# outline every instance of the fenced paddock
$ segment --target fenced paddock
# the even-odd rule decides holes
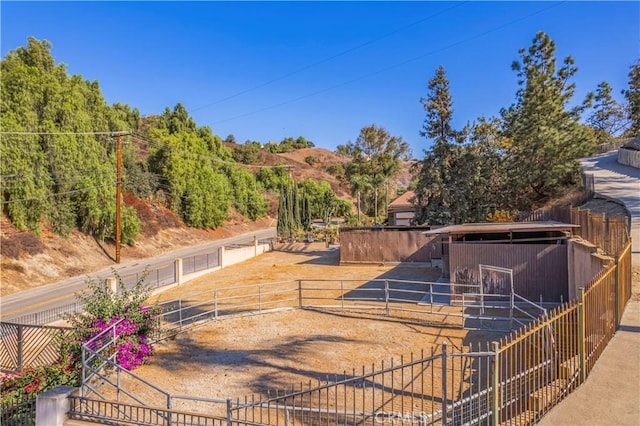
[[[178,367],[181,375],[172,378],[182,384],[185,372],[191,372],[197,380],[170,390],[146,385],[151,390],[141,391],[140,379],[119,370],[116,365],[106,376],[112,383],[98,390],[111,400],[94,404],[94,414],[115,410],[118,415],[161,410],[163,420],[177,412],[200,416],[202,424],[224,420],[229,424],[390,424],[401,419],[409,424],[532,424],[584,381],[616,330],[631,291],[631,245],[627,242],[612,264],[595,277],[574,301],[546,310],[507,337],[474,334],[457,327],[431,327],[431,320],[416,321],[414,311],[438,311],[437,323],[446,315],[439,308],[458,309],[462,307],[423,302],[439,295],[438,283],[403,282],[396,280],[300,280],[224,289],[224,294],[209,292],[167,302],[164,318],[174,329],[175,340],[168,340],[158,359],[167,354],[166,370],[156,369],[156,364],[140,367],[148,379],[166,378]],[[82,417],[94,395],[79,398],[74,416]],[[334,335],[342,329],[359,330],[367,339]],[[252,340],[275,343],[275,348],[247,349]],[[192,388],[211,389],[208,398],[189,396]],[[406,348],[393,354],[382,354],[371,349],[377,344],[382,348]],[[276,334],[286,324],[298,331],[293,337]],[[468,346],[473,341],[497,340],[491,347]],[[222,361],[216,376],[208,375],[213,359]],[[371,359],[362,361],[363,367],[354,368],[353,354]],[[244,371],[252,364],[263,368],[256,376]],[[277,376],[273,371],[296,372],[304,377]],[[250,387],[244,388],[226,383],[231,376]],[[325,368],[308,362],[313,354],[321,358]],[[170,418],[177,424],[192,424],[177,415]],[[402,328],[412,332],[404,341],[399,332]],[[177,333],[181,329],[199,326],[192,333]],[[141,401],[127,400],[126,389]],[[415,346],[434,348],[418,354]],[[209,338],[223,338],[218,344],[210,345]],[[323,345],[323,351],[311,345],[311,341]],[[424,366],[423,374],[414,373],[419,366]],[[351,319],[359,325],[346,326]],[[422,344],[417,337],[428,336]],[[248,394],[247,398],[227,397]],[[332,333],[320,332],[323,326]],[[439,344],[448,340],[446,349]],[[187,362],[185,368],[176,362]]]
[[[530,321],[490,347],[471,344],[472,340],[496,340],[496,337],[476,335],[472,338],[458,327],[431,329],[429,351],[388,358],[388,362],[371,362],[360,368],[344,368],[344,355],[351,356],[344,343],[350,339],[343,336],[329,338],[321,327],[336,330],[350,328],[345,324],[353,314],[357,321],[376,316],[374,328],[353,325],[368,337],[354,351],[377,360],[383,358],[372,349],[376,343],[388,348],[392,341],[403,344],[398,330],[404,327],[415,330],[411,342],[404,343],[408,348],[419,344],[414,335],[427,334],[428,321],[423,324],[403,317],[410,302],[412,311],[423,309],[429,315],[431,310],[420,303],[430,291],[412,289],[416,284],[390,280],[358,282],[342,281],[296,281],[265,286],[249,295],[235,297],[236,310],[225,307],[226,311],[242,322],[219,321],[188,334],[178,334],[175,341],[168,341],[166,365],[164,370],[153,364],[141,367],[140,374],[149,378],[166,376],[174,367],[179,369],[181,386],[161,395],[169,409],[206,414],[236,424],[304,425],[335,424],[392,424],[401,420],[407,424],[533,424],[584,381],[618,326],[621,313],[630,295],[630,244],[626,245],[614,263],[597,275],[575,300],[539,313],[535,321]],[[256,301],[268,306],[282,300],[287,310],[266,315],[247,315]],[[277,332],[284,323],[290,324],[307,338],[288,339],[267,334],[268,328]],[[198,367],[199,357],[195,349],[207,350],[207,335],[223,338],[202,360],[208,371]],[[179,390],[185,387],[206,389],[210,398],[181,396]],[[248,389],[229,382],[220,374],[231,369],[238,380],[248,384]],[[276,349],[250,348],[255,339],[278,343]],[[308,356],[315,353],[329,365],[320,370]],[[382,335],[373,334],[374,329],[381,330],[384,317],[396,328],[382,330]],[[263,367],[255,375],[242,373],[254,363]],[[185,386],[185,372],[195,370],[196,380]],[[208,375],[216,360],[222,360],[222,369],[212,376]],[[229,398],[225,396],[246,389],[247,397]],[[325,315],[304,323],[300,316],[311,315]],[[296,372],[297,376],[278,376],[274,371]],[[325,344],[324,350],[309,346],[311,341]],[[219,293],[214,308],[225,304]],[[136,383],[120,378],[119,382],[136,387]],[[230,361],[231,354],[240,355],[237,363]],[[245,306],[241,306],[243,298],[254,298]],[[445,346],[438,345],[443,339],[453,343]],[[155,401],[152,406],[162,406],[162,402]],[[413,291],[422,293],[420,301]]]

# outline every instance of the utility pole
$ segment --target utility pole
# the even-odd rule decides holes
[[[121,256],[121,197],[122,175],[122,133],[118,133],[117,146],[117,157],[116,180],[116,208],[115,241],[116,246],[115,249],[115,262],[119,264]]]
[[[361,195],[360,191],[358,191],[357,196],[357,225],[360,226],[361,222]]]

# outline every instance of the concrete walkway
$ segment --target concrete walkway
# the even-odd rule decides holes
[[[617,150],[581,160],[583,170],[587,173],[593,174],[595,178],[595,192],[606,196],[620,200],[624,203],[631,214],[632,260],[633,265],[640,266],[640,169],[635,168],[623,165],[617,163]]]
[[[626,306],[620,327],[600,357],[584,384],[548,413],[539,424],[548,426],[563,425],[640,425],[640,283],[634,282],[632,298]],[[623,201],[632,215],[632,264],[636,267],[640,266],[640,170],[630,167],[621,165],[616,162],[616,151],[582,160],[584,171],[595,175],[595,192]]]

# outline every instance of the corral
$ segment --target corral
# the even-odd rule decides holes
[[[332,404],[337,412],[432,412],[441,410],[443,373],[457,383],[467,377],[471,367],[468,361],[447,373],[442,372],[441,353],[443,343],[453,352],[460,353],[470,345],[497,339],[503,333],[463,330],[460,321],[460,307],[420,305],[420,299],[431,289],[423,287],[425,281],[436,281],[442,271],[424,266],[338,266],[338,252],[312,243],[299,252],[275,251],[161,294],[157,297],[166,307],[180,301],[182,315],[192,316],[213,310],[220,320],[206,323],[161,343],[151,363],[137,369],[135,374],[175,397],[170,404],[174,409],[224,417],[227,413],[226,399],[232,398],[235,408],[250,399],[261,400],[296,390],[317,388],[371,374],[372,390],[363,389],[367,384],[347,383],[340,389],[331,389],[332,398],[340,398]],[[120,380],[121,387],[152,406],[163,405],[165,396],[143,381],[124,376]],[[405,389],[420,384],[422,392],[409,392],[404,397],[394,389],[406,379]],[[450,388],[452,401],[473,387],[474,383],[465,383],[462,387]],[[431,390],[424,390],[424,382],[429,382]],[[274,307],[278,310],[259,314]],[[194,306],[190,313],[184,306]],[[413,361],[417,365],[402,367]]]

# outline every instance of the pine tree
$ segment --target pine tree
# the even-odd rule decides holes
[[[426,97],[419,99],[427,114],[420,135],[434,142],[432,147],[425,151],[425,157],[417,168],[416,203],[419,208],[417,218],[418,223],[437,224],[447,224],[458,223],[466,219],[462,213],[464,198],[462,194],[463,185],[464,153],[462,143],[464,132],[454,130],[451,123],[453,112],[453,104],[449,89],[449,84],[444,67],[440,66],[436,69],[435,75],[428,83],[428,93]]]
[[[630,122],[629,127],[625,133],[626,137],[636,137],[640,135],[640,61],[639,61],[631,67],[628,76],[629,77],[628,84],[628,89],[624,91],[624,95],[627,102],[627,117]]]
[[[626,125],[625,113],[623,107],[611,96],[612,90],[611,86],[606,82],[601,82],[598,86],[594,98],[594,102],[593,110],[586,122],[595,130],[597,143],[604,143],[609,142],[623,131]]]
[[[537,203],[558,195],[567,187],[579,182],[580,165],[578,159],[591,153],[596,142],[578,121],[584,106],[567,109],[575,90],[575,85],[570,81],[577,71],[572,58],[567,56],[560,67],[556,67],[555,44],[546,33],[539,32],[528,49],[520,49],[521,62],[515,60],[511,68],[517,72],[520,88],[516,95],[516,102],[509,109],[501,111],[504,120],[503,133],[510,141],[508,160],[506,167],[512,206],[522,209],[530,209]]]

